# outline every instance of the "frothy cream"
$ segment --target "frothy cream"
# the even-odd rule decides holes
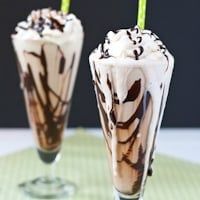
[[[36,10],[32,11],[30,15],[27,17],[26,21],[19,22],[15,30],[17,34],[14,34],[14,36],[20,39],[29,40],[37,40],[50,41],[58,44],[62,43],[66,41],[72,40],[78,36],[82,36],[83,34],[83,29],[80,20],[73,14],[65,14],[60,11],[53,10],[49,8],[45,8],[47,9]]]
[[[95,51],[95,55],[100,58],[107,58],[111,57],[116,58],[130,58],[135,60],[150,59],[155,60],[159,59],[164,61],[166,66],[167,64],[166,55],[166,51],[167,51],[166,47],[158,37],[157,35],[153,33],[149,30],[140,30],[137,26],[132,29],[125,29],[119,30],[115,32],[111,31],[107,34],[104,44],[100,44],[96,50]],[[164,57],[162,56],[165,55]]]

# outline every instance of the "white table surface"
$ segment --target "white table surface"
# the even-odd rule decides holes
[[[178,158],[195,163],[200,163],[200,129],[161,129],[157,142],[157,152],[163,154],[171,156]],[[0,156],[2,156],[10,154],[30,147],[34,147],[34,143],[30,129],[0,129]],[[98,136],[98,137],[102,137],[101,129],[86,129],[90,134],[94,134]],[[70,135],[74,133],[74,129],[68,129],[65,133],[65,135]]]

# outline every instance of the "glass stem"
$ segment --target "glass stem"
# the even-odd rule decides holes
[[[54,180],[55,180],[55,172],[56,162],[49,164],[45,164],[44,169],[44,171],[45,179],[50,182]]]

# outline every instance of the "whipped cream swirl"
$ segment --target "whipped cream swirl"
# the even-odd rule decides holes
[[[139,27],[135,26],[134,28],[126,29],[122,29],[114,32],[112,31],[108,32],[107,37],[106,35],[105,43],[99,45],[95,52],[101,59],[112,57],[117,58],[131,58],[136,60],[140,60],[148,57],[149,58],[156,58],[165,56],[168,61],[168,57],[166,53],[167,50],[166,47],[159,38],[158,36],[149,30],[140,30]]]
[[[19,22],[15,30],[16,32],[15,36],[22,39],[31,39],[35,40],[40,39],[48,39],[53,37],[57,39],[58,38],[67,36],[68,38],[70,33],[71,34],[78,34],[78,33],[82,34],[84,32],[83,31],[80,20],[78,20],[76,16],[72,14],[64,14],[63,12],[54,10],[50,8],[44,8],[46,9],[37,10],[33,10],[30,14],[25,21]]]

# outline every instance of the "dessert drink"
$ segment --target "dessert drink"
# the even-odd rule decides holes
[[[53,10],[49,8],[34,11],[28,16],[27,20],[19,23],[16,28],[16,33],[12,35],[12,39],[17,59],[22,88],[24,93],[29,120],[31,126],[33,130],[39,154],[42,160],[47,163],[51,163],[55,160],[56,156],[60,149],[64,130],[69,113],[72,95],[80,58],[83,40],[83,29],[80,21],[72,14],[65,14],[60,11]]]
[[[142,199],[145,183],[148,175],[152,174],[151,166],[153,161],[156,137],[160,127],[169,89],[174,63],[174,59],[161,41],[155,34],[148,30],[140,30],[137,26],[131,29],[124,29],[113,32],[111,30],[107,35],[104,44],[100,44],[91,54],[89,59],[97,100],[103,132],[105,137],[110,167],[112,173],[115,197],[117,199],[123,200],[127,199],[136,200]]]

